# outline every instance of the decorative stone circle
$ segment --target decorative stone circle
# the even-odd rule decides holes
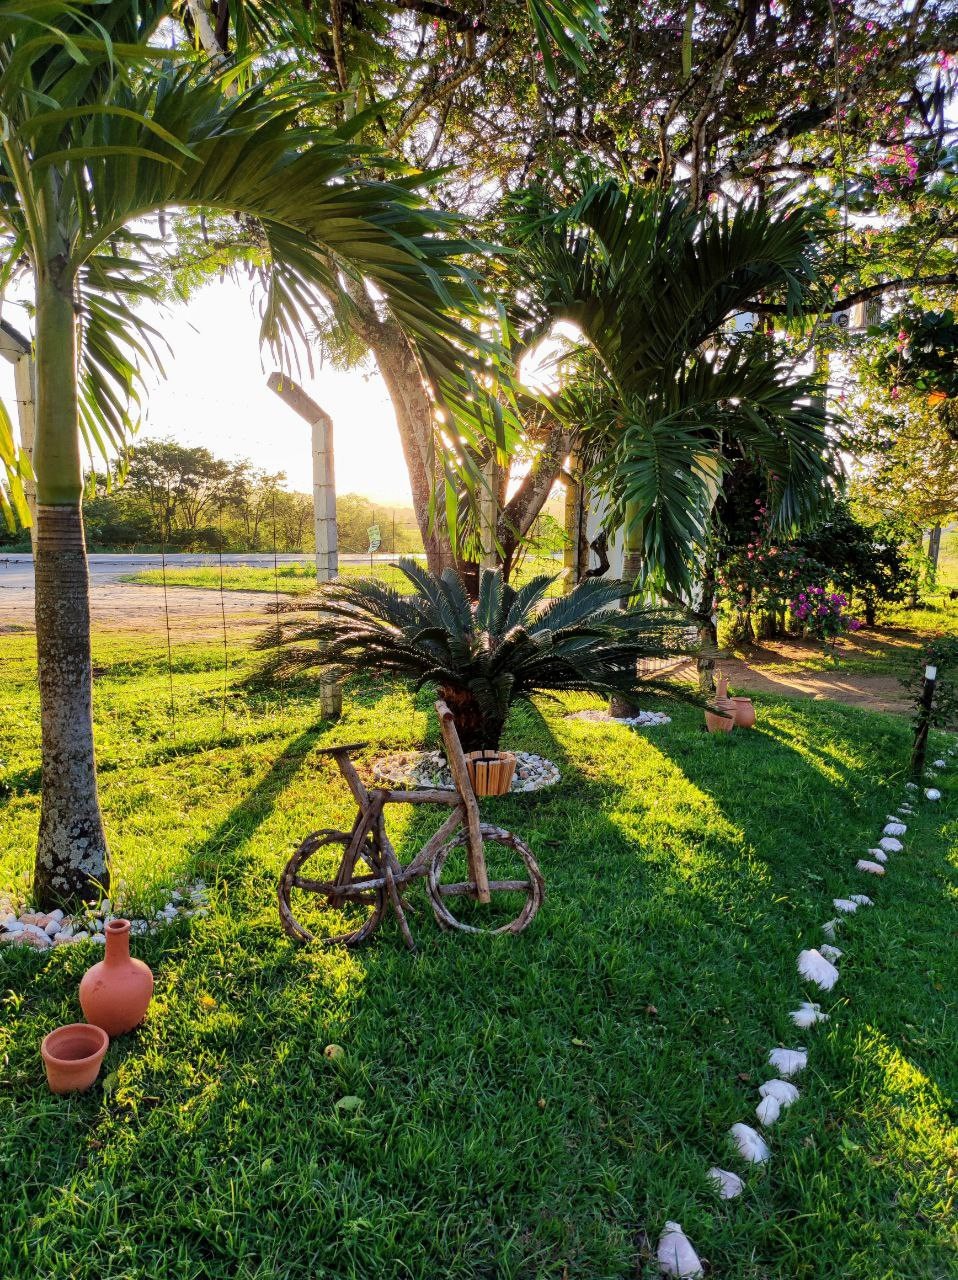
[[[661,712],[639,710],[634,717],[613,717],[606,709],[589,709],[570,714],[567,719],[601,723],[609,723],[622,725],[631,728],[647,728],[671,723],[671,717]]]
[[[34,912],[24,905],[16,907],[9,898],[0,899],[0,946],[26,946],[42,951],[57,946],[74,944],[89,941],[101,945],[106,944],[105,927],[110,920],[129,917],[133,936],[140,936],[155,933],[181,919],[206,916],[209,912],[208,891],[201,880],[172,892],[169,902],[150,918],[127,916],[107,898],[71,916],[58,909],[48,913]]]
[[[373,778],[376,785],[397,789],[414,788],[456,789],[443,753],[437,750],[401,752],[381,758],[373,764]],[[516,752],[516,769],[509,793],[525,793],[539,790],[556,784],[562,778],[558,767],[551,761],[533,753]]]

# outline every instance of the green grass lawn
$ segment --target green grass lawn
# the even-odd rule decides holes
[[[283,563],[275,567],[237,566],[224,565],[222,572],[223,589],[261,593],[307,594],[316,589],[316,571],[312,564]],[[167,586],[218,590],[221,585],[220,569],[216,565],[190,568],[168,567],[164,575]],[[372,576],[392,586],[407,586],[404,576],[386,563],[376,562],[372,566],[348,564],[341,567],[340,576],[346,579]],[[163,570],[150,569],[124,576],[123,581],[147,585],[162,585],[164,580]]]
[[[276,567],[224,566],[222,572],[223,589],[265,593],[306,594],[316,589],[315,567],[311,564],[297,564],[283,563]],[[197,567],[168,567],[165,572],[166,586],[218,590],[221,585],[220,568],[215,565]],[[372,577],[400,590],[409,590],[409,584],[404,575],[387,562],[349,563],[340,565],[340,578],[347,580]],[[537,573],[561,574],[562,563],[553,559],[528,555],[524,558],[515,578],[520,583]],[[123,581],[148,585],[163,585],[164,570],[148,569],[124,576]]]
[[[517,1280],[653,1276],[645,1247],[675,1217],[722,1280],[944,1280],[957,1272],[954,1197],[958,1071],[954,974],[958,787],[946,777],[942,804],[921,807],[883,883],[851,870],[901,796],[910,729],[905,720],[819,702],[758,699],[758,730],[706,736],[698,711],[677,705],[672,725],[642,733],[564,719],[565,706],[546,700],[512,714],[506,741],[550,756],[565,772],[561,787],[532,797],[483,802],[485,811],[533,845],[548,881],[548,897],[533,926],[517,939],[441,935],[416,889],[418,956],[408,955],[392,922],[360,952],[295,947],[279,930],[274,879],[294,846],[312,828],[350,822],[346,788],[316,748],[328,740],[370,740],[362,758],[438,739],[430,699],[372,679],[348,689],[346,721],[333,729],[317,721],[314,690],[292,686],[269,696],[230,691],[225,702],[216,646],[175,649],[176,742],[170,738],[164,638],[127,635],[97,637],[96,709],[103,803],[118,875],[138,907],[156,906],[168,885],[202,875],[212,887],[212,914],[133,945],[157,973],[156,1000],[144,1029],[111,1045],[101,1088],[67,1101],[44,1089],[38,1040],[56,1024],[77,1019],[76,982],[97,953],[91,943],[46,954],[0,950],[0,1183],[0,1274],[7,1280],[286,1280]],[[0,885],[21,885],[29,870],[38,812],[37,695],[28,636],[0,637],[3,670]],[[712,1163],[745,1172],[723,1136],[733,1121],[751,1121],[770,1046],[805,1043],[812,1049],[799,1100],[772,1131],[773,1160],[736,1202],[718,1202],[704,1177]],[[818,945],[833,895],[869,891],[878,903],[844,925],[840,984],[821,1000],[832,1021],[798,1034],[786,1018],[803,994],[794,966],[799,948]],[[407,854],[437,820],[401,811],[391,824]],[[330,1041],[346,1048],[336,1063],[322,1056]],[[361,1098],[359,1110],[336,1109],[345,1095]]]

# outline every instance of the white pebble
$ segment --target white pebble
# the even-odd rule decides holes
[[[822,990],[828,991],[835,985],[839,978],[839,970],[816,949],[811,948],[800,952],[797,959],[797,968],[802,977],[813,982]]]
[[[737,1123],[731,1127],[730,1134],[735,1141],[743,1158],[750,1163],[766,1163],[770,1158],[770,1149],[765,1141],[758,1132],[751,1127],[743,1123]]]
[[[904,847],[900,840],[891,836],[885,836],[879,842],[879,847],[888,853],[897,853],[902,851]]]
[[[886,836],[899,837],[903,835],[907,832],[907,825],[896,820],[891,820],[884,826],[883,833]]]
[[[856,911],[858,905],[853,898],[846,899],[842,898],[837,898],[832,900],[835,909],[844,914],[851,914]]]
[[[939,769],[943,769],[947,767],[947,761],[942,758],[938,758],[933,763],[934,767]]]
[[[768,1059],[769,1064],[777,1070],[783,1077],[790,1077],[799,1073],[807,1067],[807,1051],[802,1048],[795,1049],[775,1048],[769,1052]]]
[[[822,1012],[817,1004],[806,1002],[802,1002],[799,1008],[790,1012],[789,1016],[794,1025],[802,1029],[807,1029],[821,1022],[829,1020],[829,1015]],[[823,944],[821,948],[823,955],[827,944]],[[832,949],[837,951],[837,947]]]
[[[772,1079],[759,1086],[759,1093],[762,1098],[774,1097],[781,1107],[787,1108],[797,1101],[800,1095],[798,1088],[789,1082],[781,1079]]]
[[[918,790],[918,787],[916,783],[910,781],[905,783],[906,790]]]
[[[703,1275],[702,1265],[691,1243],[677,1222],[668,1221],[658,1243],[657,1258],[661,1274],[683,1280],[692,1280]]]
[[[887,853],[883,850],[877,847],[868,849],[868,853],[873,860],[885,864],[888,859]]]
[[[835,940],[837,928],[841,926],[844,921],[840,918],[835,918],[824,923],[822,929],[823,934],[831,941]]]
[[[938,801],[941,797],[941,792],[934,788],[927,788],[924,793],[927,800],[932,801]]]
[[[73,934],[73,941],[77,942],[88,939],[90,935],[86,930],[79,930]]]
[[[876,862],[865,859],[859,859],[856,863],[856,869],[862,872],[879,876],[885,875],[885,867]]]
[[[781,1110],[781,1106],[778,1100],[773,1096],[769,1095],[762,1098],[755,1110],[756,1117],[765,1128],[774,1125],[779,1118]]]
[[[856,906],[865,906],[870,907],[874,905],[873,900],[865,894],[853,894],[850,901],[854,902]]]
[[[105,935],[101,932],[97,932],[91,935],[91,940],[97,943],[105,944],[106,940]]]
[[[844,954],[838,947],[828,943],[823,943],[819,948],[820,953],[828,960],[834,963]]]
[[[744,1182],[738,1175],[733,1172],[714,1167],[708,1170],[708,1176],[716,1185],[721,1199],[734,1199],[741,1194],[744,1188]]]

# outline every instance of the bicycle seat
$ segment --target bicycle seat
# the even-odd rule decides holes
[[[366,742],[360,743],[340,744],[317,749],[317,754],[326,754],[330,755],[347,754],[363,749],[370,744]]]

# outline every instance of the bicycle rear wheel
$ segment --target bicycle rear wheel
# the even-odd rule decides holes
[[[433,909],[439,923],[447,927],[473,933],[519,933],[532,921],[544,897],[545,882],[534,856],[526,844],[510,832],[482,823],[480,830],[488,870],[491,901],[487,904],[478,904],[476,886],[469,876],[466,832],[463,828],[436,852],[429,867],[428,884]]]
[[[380,923],[386,904],[384,880],[378,869],[375,847],[369,839],[362,846],[344,884],[336,881],[351,842],[352,834],[322,829],[307,837],[289,859],[279,879],[277,890],[279,913],[283,929],[293,940],[331,945],[358,945],[371,935]],[[369,874],[355,874],[360,865],[368,868]],[[303,874],[308,862],[310,874]]]

